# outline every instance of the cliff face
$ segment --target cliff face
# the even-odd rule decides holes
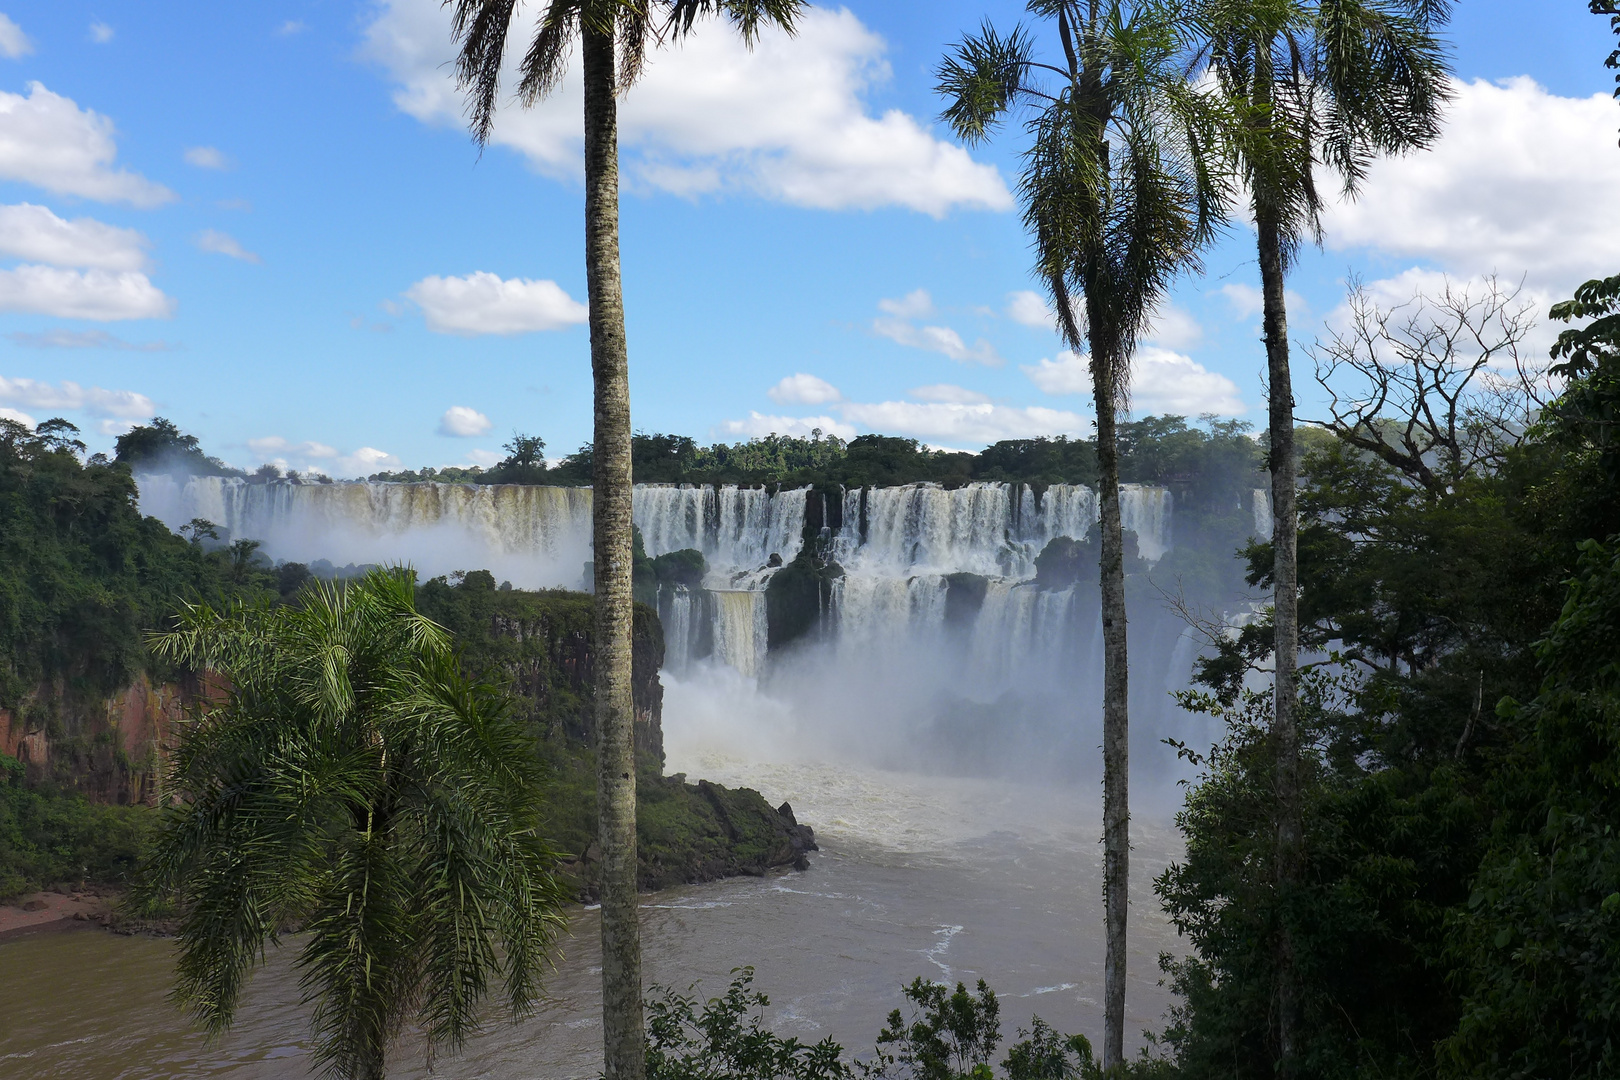
[[[0,709],[0,751],[24,763],[28,783],[47,781],[77,791],[93,801],[121,805],[150,803],[155,799],[157,779],[173,727],[199,699],[218,696],[222,691],[207,678],[155,684],[144,674],[110,698],[77,694],[60,685],[38,687],[14,709]]]
[[[420,610],[454,633],[469,671],[504,684],[544,740],[595,746],[593,617],[595,601],[590,594],[561,590],[525,591],[496,588],[492,574],[475,570],[453,585],[443,578],[425,582],[419,593]],[[634,613],[632,694],[636,712],[636,747],[639,754],[663,764],[661,721],[663,690],[658,673],[664,662],[664,637],[655,611],[639,604]]]

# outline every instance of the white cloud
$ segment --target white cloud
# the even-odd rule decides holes
[[[820,210],[898,205],[939,217],[954,208],[1012,209],[1013,199],[996,167],[977,162],[961,147],[936,137],[913,117],[895,108],[873,117],[863,100],[871,89],[890,80],[884,41],[846,9],[807,8],[794,38],[772,29],[762,34],[751,52],[723,22],[704,27],[679,47],[654,51],[641,82],[628,93],[619,111],[620,147],[631,182],[688,196],[737,190]],[[438,0],[384,0],[379,16],[367,29],[363,55],[383,66],[397,85],[393,98],[400,109],[426,123],[457,127],[465,122],[465,101],[454,89],[448,13]],[[562,85],[552,98],[531,109],[502,105],[491,141],[517,150],[545,175],[575,177],[580,173],[582,96],[577,54]],[[540,5],[531,5],[515,20],[503,97],[517,84],[509,69],[525,52]]]
[[[1005,312],[1009,318],[1022,325],[1038,329],[1054,329],[1054,315],[1045,297],[1038,293],[1028,290],[1020,290],[1008,294]]]
[[[37,426],[37,420],[29,414],[7,407],[0,407],[0,418],[18,422],[31,429]]]
[[[872,328],[875,333],[904,346],[940,353],[959,363],[975,363],[987,366],[1001,366],[1005,361],[988,341],[980,338],[970,349],[955,329],[943,326],[931,325],[919,326],[906,320],[892,317],[879,317],[873,321]]]
[[[18,345],[30,348],[103,348],[126,351],[159,352],[172,350],[175,346],[163,341],[139,343],[127,341],[100,330],[74,331],[59,327],[41,332],[10,331],[5,336]]]
[[[247,440],[246,445],[259,459],[285,469],[292,468],[302,471],[318,471],[337,476],[363,476],[380,470],[401,468],[403,462],[395,455],[373,447],[362,447],[350,454],[343,454],[332,446],[312,441],[294,443],[280,436],[268,436]]]
[[[60,317],[107,321],[148,318],[167,318],[174,312],[174,302],[151,283],[145,274],[133,271],[114,272],[96,269],[81,271],[34,265],[25,265],[0,271],[0,311],[32,312]]]
[[[1168,349],[1183,350],[1199,343],[1203,337],[1203,328],[1191,314],[1178,306],[1166,303],[1156,312],[1142,340]]]
[[[139,231],[108,225],[86,217],[65,221],[43,205],[23,204],[0,206],[0,254],[59,266],[119,270],[143,270],[149,265],[146,250],[150,242]]]
[[[875,333],[905,346],[940,353],[960,363],[976,363],[988,366],[1000,366],[1005,362],[989,342],[981,338],[970,348],[953,328],[936,325],[918,325],[913,321],[934,315],[936,309],[927,290],[920,288],[898,299],[880,299],[877,307],[886,314],[873,319],[872,328]]]
[[[1264,306],[1263,292],[1259,286],[1241,283],[1228,283],[1214,291],[1228,300],[1234,318],[1243,321],[1263,314]],[[1310,305],[1302,295],[1291,290],[1285,290],[1284,300],[1291,326],[1303,323],[1310,310]]]
[[[189,164],[199,168],[215,170],[224,170],[230,167],[230,162],[226,155],[215,147],[207,146],[199,146],[186,149],[183,155],[184,160]]]
[[[1368,247],[1402,256],[1428,259],[1459,275],[1497,272],[1514,281],[1526,273],[1532,282],[1564,291],[1588,278],[1611,273],[1620,261],[1620,159],[1614,145],[1620,107],[1606,92],[1583,98],[1558,97],[1525,76],[1499,82],[1456,83],[1442,136],[1430,151],[1374,163],[1358,200],[1336,205],[1325,215],[1326,240],[1333,249]]]
[[[935,384],[915,388],[909,391],[910,396],[918,400],[928,402],[963,404],[982,404],[990,402],[989,396],[969,389],[951,384]]]
[[[138,425],[135,420],[103,419],[94,424],[96,431],[103,436],[115,438],[129,432]]]
[[[1231,416],[1248,411],[1235,383],[1224,375],[1209,371],[1189,357],[1157,346],[1143,346],[1134,355],[1130,387],[1130,400],[1133,411],[1139,414],[1199,415],[1209,413]],[[1092,385],[1088,358],[1064,349],[1053,359],[1042,359],[1035,365],[1023,366],[1022,370],[1042,392],[1053,395],[1092,395]]]
[[[137,419],[150,417],[156,413],[156,407],[150,398],[137,392],[122,390],[109,390],[98,387],[84,387],[72,381],[65,381],[56,385],[25,378],[9,379],[0,375],[0,403],[37,409],[43,411],[82,411],[92,416]]]
[[[857,433],[856,427],[828,416],[804,417],[770,416],[751,411],[747,420],[724,421],[720,428],[728,434],[753,438],[773,434],[797,437],[810,437],[817,428],[825,435],[834,435],[846,439],[853,438]]]
[[[1044,393],[1054,395],[1077,394],[1091,394],[1092,385],[1087,358],[1068,350],[1061,350],[1055,359],[1042,358],[1036,365],[1021,365],[1021,369],[1032,382]]]
[[[798,373],[784,378],[767,391],[769,397],[779,404],[795,404],[814,405],[842,401],[843,395],[837,388],[825,381],[812,375]]]
[[[1260,287],[1241,283],[1229,283],[1224,285],[1217,291],[1228,300],[1235,318],[1239,320],[1246,320],[1263,312],[1263,294]]]
[[[925,289],[919,288],[898,299],[880,299],[877,306],[881,311],[901,319],[925,318],[934,314],[935,309],[930,293]]]
[[[202,251],[220,254],[236,259],[252,263],[258,263],[262,261],[259,255],[243,248],[235,238],[223,232],[212,229],[206,229],[195,238],[196,246]]]
[[[299,20],[288,20],[283,22],[276,32],[282,36],[291,36],[302,32],[308,28],[306,23]]]
[[[127,202],[140,207],[152,207],[175,199],[173,192],[130,171],[113,169],[116,150],[112,120],[90,110],[82,110],[70,99],[51,92],[37,81],[28,84],[28,97],[0,91],[0,178],[22,181],[58,194],[79,196],[103,202]]]
[[[17,59],[33,52],[33,44],[16,22],[0,12],[0,54],[10,59]]]
[[[90,24],[90,34],[92,41],[101,45],[109,42],[116,36],[113,28],[104,22],[97,21]]]
[[[987,444],[1001,440],[1064,434],[1078,436],[1087,433],[1092,425],[1090,419],[1074,412],[1040,407],[1025,408],[984,403],[933,402],[929,403],[889,401],[876,403],[852,403],[844,405],[841,410],[845,419],[872,431],[903,434],[954,445]]]
[[[467,452],[466,457],[470,463],[487,469],[504,460],[504,455],[498,452],[485,449],[472,449]]]
[[[1130,392],[1133,411],[1140,415],[1167,414],[1193,416],[1210,413],[1231,417],[1246,412],[1248,407],[1241,399],[1237,385],[1225,375],[1209,371],[1189,357],[1165,348],[1146,346],[1136,352]]]
[[[502,279],[493,273],[480,271],[463,277],[429,276],[413,285],[403,294],[422,308],[428,328],[435,332],[470,336],[484,334],[510,335],[538,331],[557,330],[587,321],[588,307],[574,300],[552,280]]]
[[[438,427],[438,434],[453,437],[466,438],[482,436],[490,431],[493,425],[486,415],[467,406],[452,406],[442,414]]]

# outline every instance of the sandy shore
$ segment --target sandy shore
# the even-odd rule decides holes
[[[57,924],[100,925],[108,913],[111,905],[109,900],[92,892],[64,894],[53,892],[42,892],[27,895],[12,904],[0,905],[0,941]]]

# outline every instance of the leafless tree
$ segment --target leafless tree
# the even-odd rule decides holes
[[[1435,495],[1446,493],[1464,476],[1496,470],[1556,392],[1555,380],[1527,354],[1526,341],[1535,325],[1530,301],[1521,298],[1522,286],[1506,287],[1494,275],[1475,287],[1446,282],[1436,296],[1419,291],[1408,302],[1382,308],[1359,280],[1351,283],[1348,325],[1319,340],[1309,352],[1316,364],[1316,379],[1328,394],[1328,419],[1317,421],[1347,443],[1378,457]]]

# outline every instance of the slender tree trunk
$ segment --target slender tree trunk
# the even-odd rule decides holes
[[[1259,260],[1263,284],[1264,334],[1268,362],[1271,499],[1273,513],[1275,666],[1272,738],[1275,749],[1275,791],[1277,807],[1276,870],[1280,920],[1276,962],[1280,1074],[1288,1078],[1297,1074],[1301,1014],[1295,952],[1287,911],[1302,870],[1303,840],[1296,670],[1299,641],[1297,601],[1298,589],[1296,492],[1293,399],[1288,347],[1281,231],[1273,215],[1257,212]]]
[[[631,434],[627,354],[619,260],[615,57],[613,36],[582,27],[585,148],[585,217],[591,351],[594,381],[593,518],[595,611],[595,681],[598,770],[598,840],[602,855],[601,908],[604,1054],[607,1080],[643,1080],[645,1063],[637,881],[636,802],[632,685],[632,515]]]
[[[1104,834],[1105,866],[1104,889],[1106,932],[1104,1070],[1123,1063],[1129,868],[1129,742],[1127,632],[1115,406],[1117,398],[1116,371],[1110,350],[1101,349],[1096,334],[1091,338],[1101,516],[1100,586],[1104,653]],[[1099,325],[1094,313],[1089,323],[1095,328]]]

